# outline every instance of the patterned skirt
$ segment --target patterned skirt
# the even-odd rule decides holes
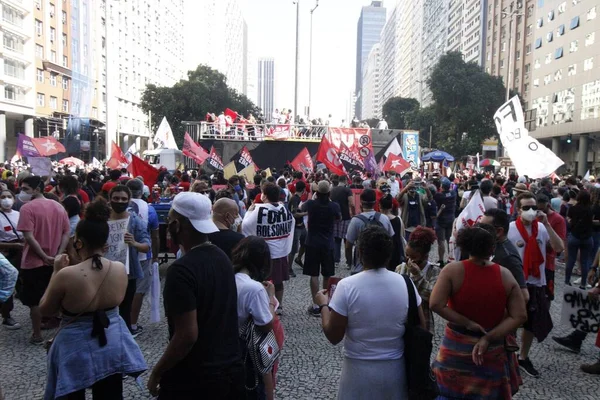
[[[335,238],[345,238],[351,220],[337,220],[339,221],[334,221],[333,233]]]
[[[479,366],[472,361],[472,351],[481,336],[462,328],[449,324],[445,330],[445,334],[436,359],[433,366],[440,392],[440,399],[453,398],[480,400],[512,399],[522,382],[519,372],[516,354],[507,352],[503,342],[490,343],[487,351],[484,355],[483,365]]]

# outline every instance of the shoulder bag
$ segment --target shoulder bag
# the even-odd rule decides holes
[[[256,329],[252,316],[251,315],[240,329],[240,338],[246,343],[246,357],[250,357],[255,370],[255,388],[246,388],[249,390],[254,390],[258,384],[258,378],[257,373],[264,374],[270,372],[280,355],[280,349],[273,331],[265,332],[261,332]]]
[[[408,392],[408,400],[434,400],[438,395],[438,388],[436,380],[431,369],[430,362],[433,334],[421,327],[419,317],[415,291],[412,281],[407,275],[402,275],[406,283],[409,301],[409,309],[406,324],[405,322],[404,347],[404,356],[405,360]]]

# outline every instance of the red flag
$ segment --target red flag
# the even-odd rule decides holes
[[[411,168],[411,164],[407,161],[403,159],[403,158],[392,153],[390,153],[386,161],[382,171],[393,171],[400,175],[401,175]]]
[[[209,165],[215,169],[222,170],[223,170],[224,167],[223,162],[221,158],[217,153],[213,146],[211,146],[210,153],[208,160]]]
[[[203,164],[210,155],[200,146],[194,142],[190,135],[186,132],[185,134],[183,148],[183,154],[188,157],[192,159],[199,165]]]
[[[238,159],[236,163],[237,163],[236,168],[238,168],[238,170],[241,170],[248,167],[249,165],[254,164],[254,162],[250,153],[246,146],[244,146],[240,151],[239,159]]]
[[[235,122],[238,116],[238,113],[228,108],[226,108],[226,110],[224,112],[225,116],[229,116],[231,118],[232,122]]]
[[[133,177],[142,176],[144,180],[144,184],[151,188],[157,181],[159,174],[159,170],[155,168],[147,162],[136,156],[131,153],[132,160],[131,164],[128,166],[128,170]]]
[[[322,139],[317,153],[316,160],[322,162],[328,169],[332,173],[339,175],[348,175],[344,167],[339,158],[336,150],[324,135]]]
[[[34,138],[29,138],[42,157],[45,157],[58,154],[66,151],[65,147],[57,140],[52,136],[44,136],[46,137]]]
[[[113,141],[111,147],[111,156],[106,164],[109,168],[114,169],[122,168],[124,166],[128,165],[129,163],[119,146]]]
[[[300,171],[305,173],[309,173],[313,171],[314,167],[312,159],[309,152],[306,146],[294,159],[290,164],[296,171]]]

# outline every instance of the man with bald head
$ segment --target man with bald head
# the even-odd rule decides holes
[[[213,221],[220,231],[208,235],[209,241],[225,252],[231,260],[231,251],[245,236],[239,232],[242,220],[239,214],[239,208],[234,200],[227,198],[221,198],[214,203],[213,208]]]

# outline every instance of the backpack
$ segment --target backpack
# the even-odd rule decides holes
[[[371,226],[378,226],[383,228],[384,227],[381,221],[380,220],[381,213],[377,212],[372,216],[371,217],[367,217],[361,214],[357,215],[356,217],[364,223],[364,225],[361,231],[365,229],[366,227]]]

